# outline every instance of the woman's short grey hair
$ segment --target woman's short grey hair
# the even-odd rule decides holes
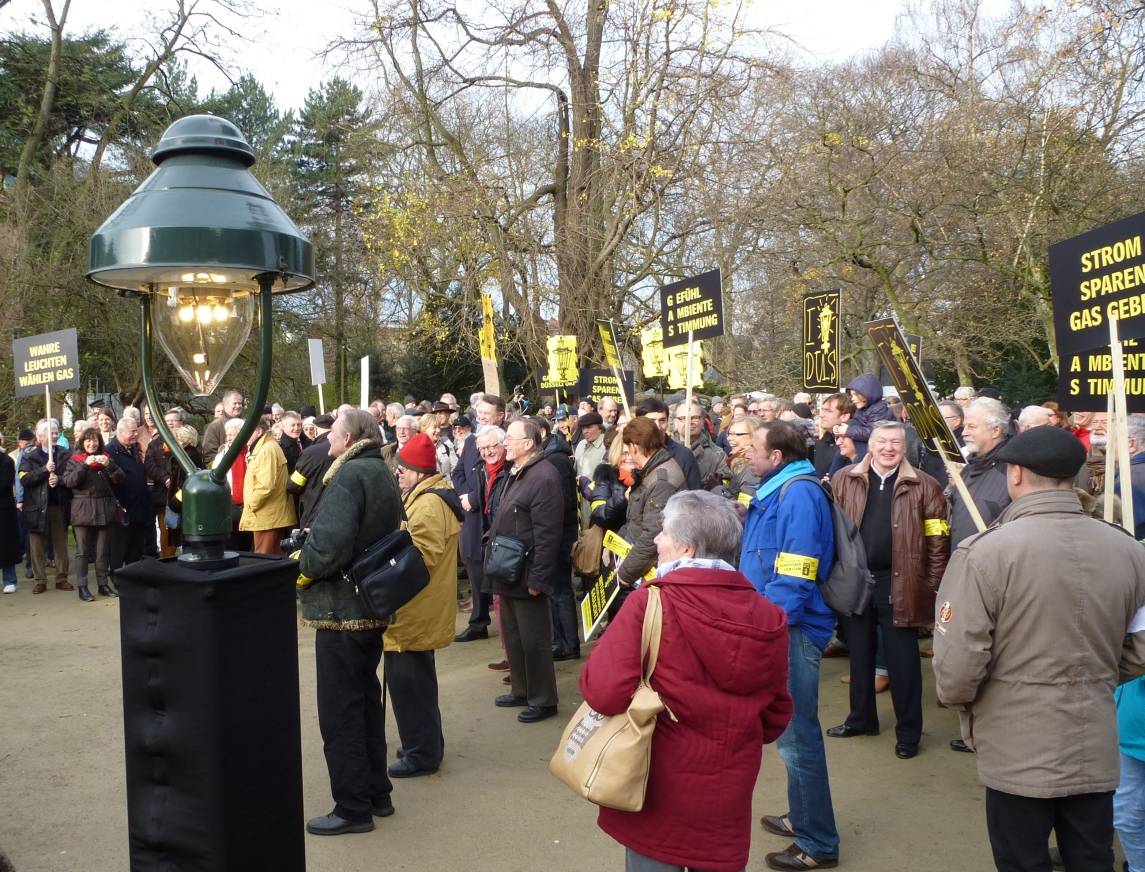
[[[1009,430],[1010,415],[1005,405],[998,400],[988,397],[979,397],[970,404],[970,408],[978,409],[982,412],[984,422],[987,427],[999,429],[1004,433]]]
[[[1049,424],[1052,411],[1051,409],[1038,405],[1029,405],[1023,408],[1018,418],[1018,425],[1020,430],[1024,430],[1039,426],[1044,426]]]
[[[419,419],[412,415],[404,414],[396,420],[394,425],[395,429],[398,427],[404,427],[416,431],[419,429]]]
[[[242,428],[245,422],[242,418],[235,418],[227,419],[224,425],[224,431],[228,434],[237,434]]]
[[[736,564],[739,555],[742,536],[742,525],[731,500],[705,491],[680,491],[668,499],[663,512],[663,529],[680,545],[694,548],[697,558],[721,559],[732,565]]]

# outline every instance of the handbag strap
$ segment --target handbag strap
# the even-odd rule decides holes
[[[660,645],[662,625],[662,613],[661,592],[657,586],[650,585],[648,589],[649,593],[643,621],[641,648],[641,663],[647,658],[647,667],[643,672],[643,679],[645,683],[649,682],[656,667]]]

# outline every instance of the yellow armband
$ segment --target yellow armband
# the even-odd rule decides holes
[[[782,552],[777,555],[775,562],[775,569],[778,574],[796,577],[811,581],[816,579],[819,562],[817,558],[791,553]]]
[[[304,487],[307,482],[307,477],[303,475],[296,469],[290,476],[290,481],[298,487]]]
[[[949,536],[950,532],[949,524],[946,520],[939,518],[929,518],[924,520],[924,534],[926,537],[943,536]]]

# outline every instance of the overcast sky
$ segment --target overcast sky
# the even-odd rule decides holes
[[[334,37],[349,30],[355,0],[272,0],[266,0],[265,6],[277,5],[277,14],[266,14],[240,28],[258,36],[259,44],[237,49],[236,60],[274,94],[281,109],[300,106],[310,89],[335,73],[315,55]],[[774,27],[803,46],[814,57],[831,60],[879,47],[891,37],[897,16],[904,8],[903,0],[805,0],[801,4],[782,0],[750,0],[750,17],[755,26]],[[163,8],[165,0],[73,0],[66,30],[74,35],[95,27],[115,28],[126,37],[142,30],[149,9]],[[36,29],[30,19],[42,13],[41,0],[11,0],[0,12],[0,30]],[[226,78],[205,64],[192,64],[204,92],[226,86]]]

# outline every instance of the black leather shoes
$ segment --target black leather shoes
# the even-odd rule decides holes
[[[531,723],[547,719],[557,714],[557,706],[533,706],[529,705],[518,716],[518,721],[525,723]]]
[[[99,585],[97,589],[100,596],[113,598],[118,597],[118,592],[109,585]]]
[[[388,817],[394,815],[394,807],[392,803],[391,798],[387,795],[384,799],[374,802],[372,806],[372,814],[376,817]]]
[[[966,753],[974,753],[974,749],[969,747],[963,739],[954,739],[949,744],[951,749],[955,751]]]
[[[472,627],[468,627],[462,632],[455,636],[454,641],[460,643],[489,638],[489,634],[487,629],[477,629]]]
[[[879,733],[878,729],[872,730],[864,730],[856,728],[845,723],[826,730],[826,735],[833,738],[847,738],[866,735],[877,736]]]
[[[86,585],[81,585],[77,588],[80,601],[89,602],[94,601],[94,597]]]
[[[909,759],[918,755],[919,745],[900,742],[895,744],[895,756],[901,759]]]
[[[525,698],[517,697],[510,693],[497,696],[494,701],[495,706],[500,707],[524,707],[529,705]]]
[[[801,850],[796,843],[792,843],[784,851],[766,854],[765,861],[768,867],[775,870],[810,870],[814,869],[833,868],[838,867],[838,858],[816,857]]]
[[[391,778],[409,778],[425,776],[433,774],[438,771],[436,767],[430,769],[417,767],[406,758],[402,757],[388,767],[388,773]]]
[[[361,822],[351,822],[332,812],[330,814],[313,818],[306,823],[306,832],[315,835],[329,836],[349,833],[365,833],[374,830],[375,826],[372,820]]]

